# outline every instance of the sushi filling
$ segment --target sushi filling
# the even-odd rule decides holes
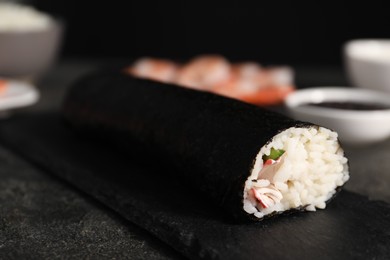
[[[337,139],[337,133],[321,127],[301,128],[296,128],[292,127],[276,135],[266,146],[262,147],[256,159],[254,167],[251,174],[245,183],[243,207],[246,212],[260,218],[273,213],[282,212],[290,209],[301,208],[310,211],[314,211],[318,208],[322,209],[326,207],[326,201],[330,199],[335,193],[338,186],[342,186],[349,178],[347,161]]]

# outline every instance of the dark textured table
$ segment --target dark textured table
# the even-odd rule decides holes
[[[12,152],[0,145],[0,213],[0,259],[41,258],[123,258],[146,259],[169,259],[182,258],[178,253],[145,231],[125,220],[120,216],[101,204],[67,184],[21,159]],[[351,180],[346,186],[347,190],[354,191],[372,198],[390,202],[390,141],[368,147],[346,147],[346,151],[349,155],[351,167]],[[99,66],[99,62],[83,62],[69,61],[61,63],[37,83],[42,93],[42,99],[36,106],[17,111],[16,116],[30,114],[39,114],[45,111],[55,110],[60,103],[67,86],[80,75]],[[341,70],[332,68],[297,68],[298,86],[305,87],[313,85],[344,85],[345,81]]]

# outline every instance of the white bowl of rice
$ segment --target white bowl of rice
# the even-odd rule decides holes
[[[0,3],[0,76],[23,77],[34,77],[41,73],[51,65],[55,58],[58,51],[61,39],[63,26],[61,22],[48,15],[29,6],[12,3]]]

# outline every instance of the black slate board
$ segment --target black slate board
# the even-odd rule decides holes
[[[311,213],[298,213],[287,216],[283,216],[257,223],[245,224],[233,223],[205,200],[193,193],[191,189],[184,187],[176,180],[170,179],[164,171],[155,165],[153,160],[146,163],[119,153],[111,147],[92,143],[87,140],[81,140],[66,129],[57,115],[49,114],[9,120],[0,124],[0,141],[25,157],[105,204],[126,218],[147,230],[189,258],[250,259],[266,258],[277,259],[316,259],[388,259],[390,255],[390,205],[382,202],[370,201],[365,197],[343,190],[338,196],[326,209]]]

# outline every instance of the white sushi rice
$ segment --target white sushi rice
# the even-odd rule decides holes
[[[4,3],[0,2],[0,32],[14,32],[37,31],[44,30],[48,28],[52,23],[52,18],[48,15],[37,10],[30,6],[13,3]]]
[[[301,207],[309,211],[315,211],[316,208],[321,209],[326,208],[326,201],[330,199],[335,193],[338,186],[342,186],[349,178],[347,159],[337,139],[337,133],[322,127],[300,128],[292,127],[276,135],[269,143],[262,147],[256,158],[255,164],[251,174],[245,183],[244,194],[243,209],[248,213],[260,218],[275,212],[280,212]],[[285,154],[283,162],[271,181],[267,180],[252,181],[258,178],[258,175],[263,166],[263,155],[270,155],[271,148],[284,150]],[[268,185],[272,184],[280,191],[283,197],[280,201],[264,209],[251,192],[252,188],[269,186]]]

